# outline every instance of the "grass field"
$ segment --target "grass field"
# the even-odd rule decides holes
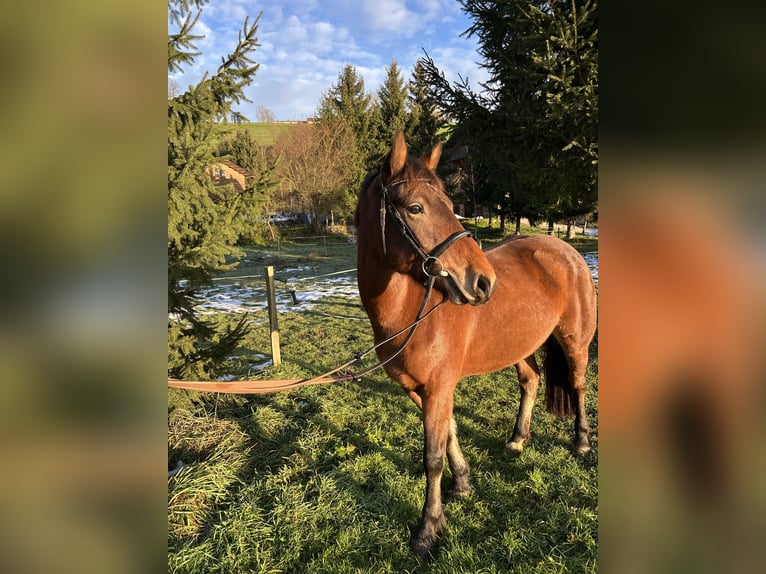
[[[554,419],[542,409],[542,391],[532,422],[533,439],[518,460],[505,457],[502,450],[512,431],[519,395],[514,369],[463,379],[455,395],[455,413],[463,449],[472,467],[473,494],[466,500],[446,503],[447,530],[430,561],[421,561],[408,550],[409,535],[418,522],[424,497],[425,479],[422,464],[422,427],[419,411],[381,370],[358,382],[338,383],[264,396],[203,394],[169,389],[169,468],[181,460],[188,465],[168,481],[168,556],[170,572],[330,572],[471,572],[595,572],[597,568],[597,466],[598,460],[597,349],[592,345],[587,402],[594,450],[579,461],[570,455],[572,421]],[[316,303],[309,311],[280,314],[283,366],[262,371],[261,378],[285,378],[319,374],[373,344],[370,329],[358,299],[331,296]],[[273,247],[248,249],[247,262],[235,274],[262,274],[264,265],[274,264],[276,273],[314,275],[355,267],[355,246],[343,238],[327,243],[283,245],[278,254]],[[231,362],[231,374],[247,377],[252,356],[270,354],[264,311],[252,312],[254,327]],[[578,247],[586,252],[597,249],[597,239],[587,238]],[[486,241],[494,241],[492,230],[484,229]]]
[[[247,122],[239,124],[232,123],[220,124],[215,124],[213,134],[216,139],[221,140],[237,131],[248,131],[260,145],[269,145],[273,143],[280,134],[292,128],[298,124],[286,123],[266,123]]]

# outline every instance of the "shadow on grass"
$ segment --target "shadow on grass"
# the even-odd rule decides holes
[[[267,486],[271,480],[306,486],[306,508],[313,508],[320,503],[317,482],[329,478],[352,500],[360,521],[372,525],[384,515],[389,529],[402,538],[380,552],[391,554],[395,571],[417,570],[420,564],[407,548],[408,534],[417,526],[424,497],[422,416],[395,382],[379,371],[358,382],[338,383],[264,396],[198,395],[189,408],[237,427],[246,437],[241,448],[247,451],[244,464],[239,465],[225,500],[206,513],[196,536],[170,536],[171,548],[211,543],[233,505],[254,505],[272,521],[286,512],[279,488]],[[545,514],[546,498],[529,490],[530,476],[541,465],[555,474],[555,464],[571,447],[572,419],[558,420],[544,412],[542,383],[532,420],[532,439],[520,458],[505,456],[504,445],[512,433],[519,402],[519,387],[514,369],[510,368],[487,375],[462,379],[455,394],[455,413],[462,447],[473,469],[473,493],[469,501],[445,501],[449,530],[437,547],[436,556],[458,544],[473,544],[493,533],[501,533],[509,529],[505,513],[521,511],[531,524]],[[364,334],[343,334],[342,349],[328,355],[321,351],[314,357],[292,353],[290,361],[280,369],[272,369],[263,378],[319,374],[339,364],[338,355],[350,353],[356,342],[363,343],[369,334],[363,328]],[[289,546],[278,543],[278,535],[270,545],[280,566],[306,564],[326,550],[315,543],[298,546],[296,556],[288,556]],[[185,462],[204,462],[211,454],[211,447],[194,450],[169,449],[170,458],[181,457]],[[497,505],[497,481],[503,482],[503,511],[484,517],[479,525],[473,523],[487,505]],[[593,452],[575,463],[587,472],[597,467],[597,442]],[[362,549],[352,549],[349,560],[361,568],[369,558]],[[400,475],[411,487],[408,493],[387,474]],[[452,480],[448,470],[444,470],[443,491],[448,492]],[[325,528],[340,534],[346,526],[325,523]],[[336,340],[322,340],[320,331],[314,331],[324,345],[337,345]],[[362,418],[347,414],[358,410],[370,415]],[[406,427],[405,435],[398,435],[391,429]],[[386,427],[382,437],[374,432],[377,426]],[[490,552],[476,546],[476,556]],[[297,323],[296,332],[307,327]],[[554,459],[551,463],[540,462],[545,458]]]
[[[220,400],[213,396],[202,397],[206,411],[214,411],[218,420],[235,423],[246,436],[247,463],[238,470],[237,483],[230,487],[226,499],[235,503],[241,499],[241,494],[260,481],[285,480],[295,484],[310,484],[319,476],[332,477],[342,489],[354,498],[354,506],[369,520],[383,512],[389,515],[388,520],[401,523],[402,530],[419,518],[420,509],[418,505],[385,487],[386,476],[375,476],[382,468],[416,476],[421,472],[420,457],[407,456],[405,449],[371,440],[365,421],[356,420],[345,426],[335,423],[332,417],[331,405],[322,389],[314,387],[269,396],[233,397]],[[404,414],[402,395],[396,386],[389,383],[387,389],[366,381],[359,383],[346,383],[347,389],[335,389],[338,396],[384,397],[389,406],[388,415],[394,419]],[[258,505],[266,515],[275,515],[284,511],[279,489],[263,487],[257,494],[257,500],[246,503]],[[219,505],[216,512],[208,512],[204,523],[193,540],[194,544],[202,545],[215,534],[223,513],[227,512],[227,505]],[[210,455],[210,450],[192,451],[172,448],[168,453],[171,458],[185,456],[200,462]],[[283,557],[283,563],[302,564],[311,559],[316,548],[305,547],[298,556]],[[372,469],[366,477],[352,466],[355,460],[363,460],[366,455],[374,455]],[[188,536],[170,537],[169,543],[173,548],[193,541]],[[359,554],[359,565],[368,563],[369,555]],[[318,502],[311,498],[317,493],[307,493],[309,503]]]
[[[246,464],[241,465],[224,504],[208,514],[193,543],[201,545],[214,537],[230,505],[242,504],[257,505],[262,513],[278,523],[285,511],[281,483],[301,485],[307,509],[321,505],[320,480],[332,479],[352,502],[359,516],[353,520],[371,524],[384,520],[398,536],[377,552],[391,561],[390,571],[433,571],[429,563],[421,563],[408,549],[406,539],[418,523],[424,497],[420,414],[395,383],[378,373],[361,381],[306,388],[274,395],[224,398],[202,397],[206,412],[234,424],[245,434]],[[570,445],[561,436],[561,424],[554,420],[550,429],[538,403],[533,423],[534,441],[520,458],[504,456],[504,445],[511,433],[518,405],[518,390],[515,374],[504,371],[495,374],[497,394],[476,397],[471,380],[463,380],[457,391],[455,412],[461,440],[470,464],[475,457],[472,498],[464,501],[447,501],[448,532],[436,547],[435,560],[454,559],[453,549],[477,540],[476,557],[480,557],[499,541],[487,538],[487,532],[502,533],[508,529],[507,512],[521,512],[531,526],[552,502],[530,490],[529,479],[541,460],[535,454],[547,456]],[[327,550],[314,540],[293,548],[282,540],[277,525],[271,547],[277,564],[290,570],[309,564]],[[369,550],[354,548],[348,551],[347,562],[363,571],[371,567]],[[401,425],[407,429],[402,436],[381,438],[371,431],[377,425]],[[415,489],[405,493],[386,473],[402,474]],[[504,484],[501,507],[485,517],[486,509],[497,506],[497,480]],[[171,536],[170,547],[192,543],[190,538]],[[338,535],[348,526],[324,523],[324,527]],[[345,410],[370,412],[370,418],[354,418]],[[593,467],[596,459],[585,459],[577,464]],[[444,492],[448,491],[451,479],[445,471]],[[247,498],[249,491],[256,490],[255,498]],[[372,412],[382,404],[386,411]],[[201,450],[197,454],[203,458],[208,452]],[[501,561],[496,564],[499,568],[508,567]],[[303,365],[312,372],[315,367]]]

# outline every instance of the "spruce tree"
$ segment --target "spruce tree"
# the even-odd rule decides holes
[[[464,9],[475,21],[465,34],[477,36],[482,63],[491,76],[481,93],[475,92],[466,82],[450,85],[429,57],[422,62],[433,93],[449,116],[459,124],[455,134],[468,146],[482,176],[483,202],[498,206],[517,217],[553,220],[583,215],[593,210],[597,202],[596,179],[597,157],[597,57],[598,51],[597,0],[554,0],[544,3],[525,0],[510,0],[501,3],[484,0],[461,0]]]
[[[331,123],[341,117],[351,128],[354,134],[356,142],[356,152],[350,160],[352,164],[349,169],[353,175],[351,179],[355,188],[359,185],[370,170],[377,165],[377,150],[375,142],[373,121],[375,108],[372,102],[372,96],[365,91],[364,78],[357,74],[355,66],[347,64],[340,73],[337,82],[322,96],[317,113],[319,121],[323,123]]]
[[[214,74],[205,76],[185,91],[168,98],[168,374],[179,377],[210,377],[245,332],[244,318],[233,320],[208,320],[195,310],[200,287],[211,281],[213,274],[232,268],[236,263],[231,260],[240,253],[236,247],[247,197],[214,187],[208,170],[215,161],[215,143],[210,136],[214,122],[231,112],[232,105],[245,99],[243,90],[252,80],[259,66],[248,57],[258,45],[256,35],[259,17],[252,22],[246,18],[234,51],[225,57]],[[179,30],[168,35],[168,71],[178,71],[198,57],[194,43],[202,37],[191,33],[207,0],[168,0],[169,22]]]
[[[535,57],[546,74],[547,113],[541,122],[543,132],[548,134],[552,160],[553,202],[559,208],[550,214],[550,219],[561,218],[569,222],[568,229],[573,236],[575,218],[587,215],[593,211],[597,203],[598,127],[598,29],[596,0],[554,2],[553,9],[542,16],[549,31],[549,39],[543,51]]]
[[[275,159],[270,147],[259,143],[249,130],[239,129],[219,143],[216,153],[217,159],[221,161],[230,161],[247,171],[245,194],[240,199],[241,214],[239,238],[239,243],[261,243],[271,235],[269,226],[265,221],[266,203],[272,196],[272,191],[278,184],[274,163]]]
[[[418,60],[415,65],[408,87],[407,105],[409,110],[406,132],[408,146],[417,153],[425,152],[436,143],[438,130],[443,126],[443,122],[438,113],[437,105],[430,90],[422,61]]]
[[[408,93],[408,88],[405,84],[396,61],[393,59],[387,70],[386,79],[377,92],[379,105],[378,125],[376,131],[377,149],[381,160],[388,150],[394,135],[399,130],[405,128],[408,121],[407,103]]]

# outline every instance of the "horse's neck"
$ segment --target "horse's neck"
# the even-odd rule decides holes
[[[390,334],[404,328],[414,320],[422,301],[425,289],[409,276],[385,271],[378,273],[366,284],[360,284],[360,294],[366,310],[374,326],[376,325],[380,332]]]

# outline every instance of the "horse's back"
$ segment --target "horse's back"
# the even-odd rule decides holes
[[[568,311],[576,310],[579,322],[584,320],[587,326],[583,325],[586,331],[595,330],[596,299],[594,283],[587,264],[580,253],[563,240],[547,235],[534,235],[530,236],[513,236],[487,249],[486,254],[498,275],[498,290],[505,282],[512,292],[527,298],[527,304],[539,297],[547,299],[554,307],[558,308],[561,315],[569,315]]]
[[[526,272],[541,275],[556,283],[565,280],[568,284],[573,280],[579,281],[587,279],[584,283],[592,287],[590,272],[584,259],[572,246],[558,238],[546,235],[533,235],[529,236],[519,235],[510,237],[488,248],[485,253],[490,261],[496,269],[510,268],[510,272]]]
[[[466,336],[466,350],[462,375],[490,372],[519,362],[535,352],[551,335],[569,337],[587,346],[595,330],[595,292],[587,265],[580,254],[564,241],[548,236],[513,236],[489,248],[485,252],[497,275],[497,287],[489,302],[479,307],[463,306],[456,310],[450,326],[460,325],[459,331]]]
[[[537,234],[535,235],[512,235],[495,244],[488,247],[485,251],[487,254],[497,252],[501,252],[510,250],[520,252],[537,251],[541,250],[546,252],[580,255],[571,245],[560,239],[554,236],[543,234]]]

